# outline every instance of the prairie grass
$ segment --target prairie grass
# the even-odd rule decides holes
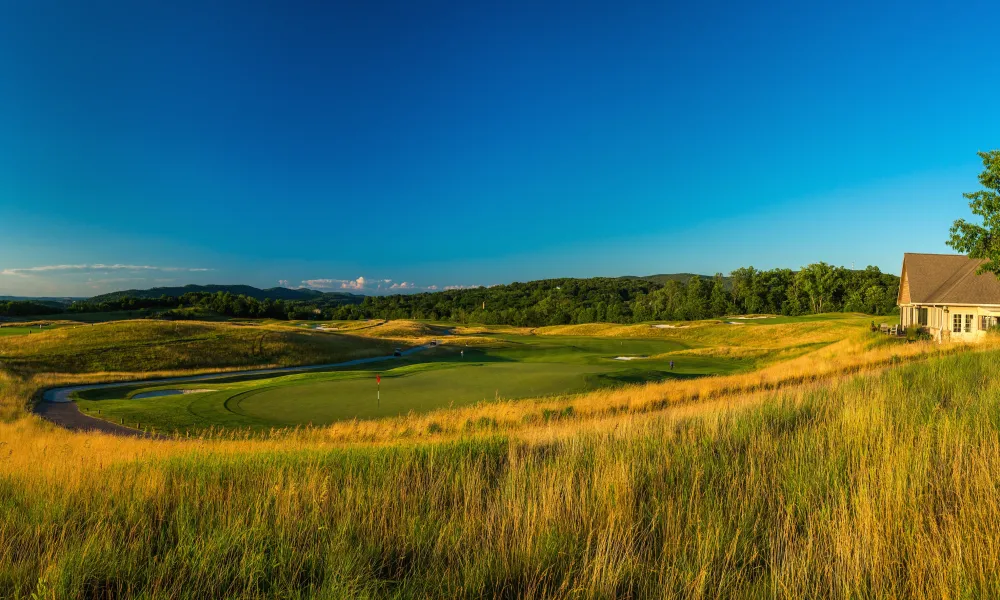
[[[155,441],[64,431],[23,411],[38,388],[68,383],[149,377],[150,373],[33,373],[50,348],[13,345],[0,361],[21,360],[17,372],[0,371],[0,597],[79,598],[482,598],[801,598],[996,597],[1000,592],[1000,481],[1000,355],[995,338],[975,347],[910,343],[858,332],[857,323],[845,339],[828,344],[819,331],[795,339],[820,348],[751,373],[627,387],[559,398],[499,402],[386,419],[254,434],[232,431]],[[180,353],[166,352],[136,362],[170,376],[167,365],[185,365]],[[767,347],[767,338],[756,337],[747,344],[730,344],[735,353]],[[84,338],[69,340],[83,354],[103,352]],[[103,362],[59,356],[85,369]],[[242,328],[219,325],[223,341]]]
[[[737,411],[721,406],[699,413],[691,403],[649,414],[618,415],[604,427],[566,430],[565,421],[514,432],[477,431],[439,442],[326,444],[317,432],[296,432],[272,439],[147,441],[65,432],[28,417],[0,424],[0,588],[12,597],[271,598],[413,597],[594,598],[627,597],[747,598],[858,597],[890,598],[995,597],[998,593],[1000,505],[996,473],[1000,473],[1000,352],[960,352],[872,373],[758,393],[760,402]]]
[[[718,347],[722,346],[766,348],[782,348],[806,344],[829,343],[852,336],[867,328],[871,321],[884,318],[836,313],[827,315],[814,315],[796,322],[784,322],[772,323],[765,320],[758,324],[733,325],[717,320],[698,321],[679,323],[677,328],[661,328],[647,323],[626,325],[609,323],[597,323],[545,327],[533,329],[534,335],[583,336],[635,338],[653,337],[680,341],[693,346]]]
[[[279,326],[245,326],[231,323],[175,322],[136,320],[102,323],[91,326],[65,327],[33,335],[0,338],[0,365],[10,371],[21,373],[57,372],[76,373],[101,371],[144,372],[155,370],[208,369],[227,367],[280,366],[329,362],[391,353],[391,343],[354,336],[299,331]]]

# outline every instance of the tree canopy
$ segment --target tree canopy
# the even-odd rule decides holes
[[[980,268],[978,272],[991,272],[1000,276],[1000,149],[979,153],[984,168],[978,178],[983,189],[962,195],[970,201],[969,205],[973,214],[982,218],[982,224],[968,222],[964,219],[959,219],[954,222],[950,230],[950,238],[947,243],[956,250],[973,258],[987,260]]]

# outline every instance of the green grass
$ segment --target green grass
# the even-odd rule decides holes
[[[735,372],[753,368],[753,361],[705,356],[675,356],[672,371],[669,358],[618,361],[615,356],[657,355],[687,347],[671,340],[525,336],[498,335],[496,347],[444,346],[394,362],[355,366],[330,372],[302,374],[178,385],[160,384],[88,391],[77,394],[81,409],[107,420],[146,425],[161,431],[231,428],[264,429],[305,424],[323,425],[343,420],[382,418],[493,401],[572,394],[613,386]],[[135,394],[160,389],[209,389],[213,392],[134,399]],[[376,401],[375,373],[382,373],[381,401]]]
[[[39,333],[38,328],[14,327],[7,326],[5,327],[0,327],[0,337],[6,336],[27,335],[30,333]]]

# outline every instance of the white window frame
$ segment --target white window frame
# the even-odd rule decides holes
[[[964,333],[971,333],[972,329],[973,319],[974,315],[970,314],[965,314],[965,322]]]
[[[953,313],[952,326],[952,333],[962,333],[962,314],[958,313]]]

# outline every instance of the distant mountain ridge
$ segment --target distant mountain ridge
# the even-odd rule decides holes
[[[185,286],[171,287],[157,287],[144,290],[133,289],[114,292],[95,296],[88,300],[93,303],[115,300],[123,297],[146,298],[158,298],[162,296],[179,297],[187,293],[208,293],[227,292],[234,295],[242,295],[260,300],[286,300],[303,301],[323,299],[328,300],[335,299],[347,303],[359,303],[364,299],[363,295],[344,292],[323,292],[304,288],[296,289],[278,287],[262,289],[246,285],[200,285],[190,284]]]
[[[82,297],[48,297],[26,296],[12,296],[4,295],[0,297],[0,302],[34,302],[50,306],[67,306],[78,300],[86,299]]]

